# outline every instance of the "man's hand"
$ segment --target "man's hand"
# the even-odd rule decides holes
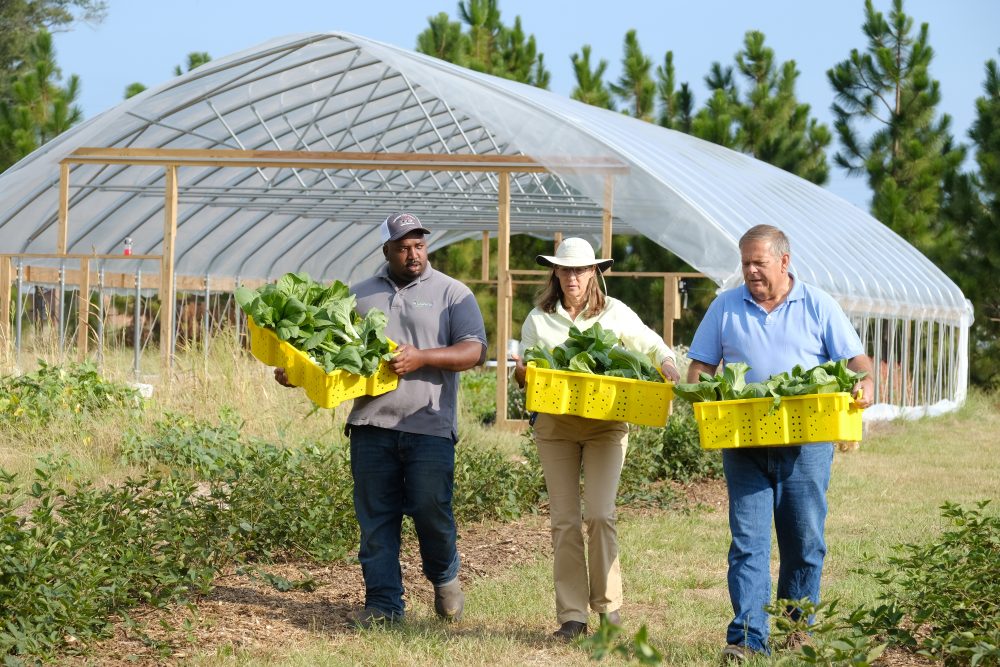
[[[680,375],[672,359],[668,358],[663,361],[661,367],[661,371],[667,380],[677,384],[680,380]]]
[[[856,404],[861,408],[867,408],[874,404],[874,383],[870,374],[855,384],[851,392]]]
[[[277,366],[274,370],[274,377],[277,382],[282,385],[286,387],[292,387],[296,386],[289,382],[287,374],[285,369]]]
[[[388,365],[393,372],[400,376],[419,369],[425,365],[423,351],[407,343],[403,343],[397,347],[391,360],[387,362]]]

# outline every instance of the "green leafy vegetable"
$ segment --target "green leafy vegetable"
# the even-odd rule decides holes
[[[698,383],[681,383],[674,386],[675,395],[692,403],[707,401],[735,400],[774,397],[774,409],[779,405],[782,396],[844,392],[850,392],[856,383],[866,376],[866,372],[855,372],[847,368],[846,360],[830,361],[807,370],[796,364],[792,371],[773,375],[765,382],[745,383],[745,375],[751,368],[743,363],[727,364],[721,373],[713,376],[701,372]]]
[[[344,283],[337,281],[328,286],[313,282],[306,273],[287,273],[274,284],[267,284],[255,290],[243,287],[236,288],[235,295],[237,303],[258,326],[274,331],[279,339],[306,353],[328,373],[339,368],[356,375],[371,376],[377,371],[380,362],[391,358],[390,346],[384,332],[388,320],[382,310],[371,308],[363,319],[356,311],[356,299]]]
[[[538,368],[595,374],[657,382],[664,382],[663,378],[659,371],[646,355],[631,351],[621,346],[615,333],[604,329],[600,323],[596,323],[582,333],[576,326],[570,326],[568,339],[552,350],[539,346],[534,346],[526,350],[524,358],[526,362],[533,362]]]

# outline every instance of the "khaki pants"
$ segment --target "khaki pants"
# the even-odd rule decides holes
[[[554,557],[554,578],[558,622],[576,621],[584,623],[588,621],[588,607],[599,614],[614,611],[622,606],[622,584],[617,543],[615,499],[628,441],[628,427],[624,423],[588,419],[569,415],[539,414],[534,427],[535,439],[549,495],[551,528]],[[580,488],[581,468],[583,473],[583,503],[582,514]],[[583,522],[587,528],[587,547],[585,556]]]

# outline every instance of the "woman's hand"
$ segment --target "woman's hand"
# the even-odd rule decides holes
[[[526,370],[526,366],[522,358],[516,354],[509,355],[509,359],[515,361],[514,373],[514,377],[519,387],[523,388],[525,386]]]
[[[274,370],[274,377],[277,382],[283,386],[288,387],[292,387],[296,386],[289,382],[287,374],[285,369],[277,366]]]
[[[678,383],[680,380],[680,375],[672,359],[668,358],[664,360],[661,366],[661,370],[666,379],[674,383]]]

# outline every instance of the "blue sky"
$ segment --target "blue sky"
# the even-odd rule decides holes
[[[575,0],[571,3],[548,0],[500,0],[501,19],[510,26],[518,15],[526,32],[534,34],[552,77],[550,90],[568,95],[575,83],[569,56],[590,43],[593,61],[608,59],[608,79],[618,78],[624,33],[635,27],[641,47],[656,64],[662,63],[667,50],[672,50],[679,80],[690,82],[699,108],[708,94],[702,80],[714,60],[730,66],[747,30],[761,30],[780,61],[795,59],[799,69],[798,95],[822,122],[833,125],[829,108],[834,96],[825,76],[829,68],[866,44],[862,31],[864,0]],[[138,81],[152,87],[167,80],[190,51],[206,51],[217,58],[290,33],[346,31],[412,49],[429,16],[444,11],[456,17],[458,0],[395,0],[388,2],[329,0],[170,0],[110,0],[107,19],[97,26],[79,25],[56,36],[57,57],[65,75],[78,74],[82,85],[80,104],[87,119],[121,102],[126,85]],[[905,0],[904,9],[919,24],[927,21],[935,54],[932,75],[941,82],[942,110],[952,116],[952,131],[962,143],[974,118],[974,99],[981,95],[985,61],[1000,58],[1000,0]],[[867,210],[868,190],[862,178],[850,178],[831,165],[830,191]],[[876,8],[888,14],[892,0],[875,0]]]

